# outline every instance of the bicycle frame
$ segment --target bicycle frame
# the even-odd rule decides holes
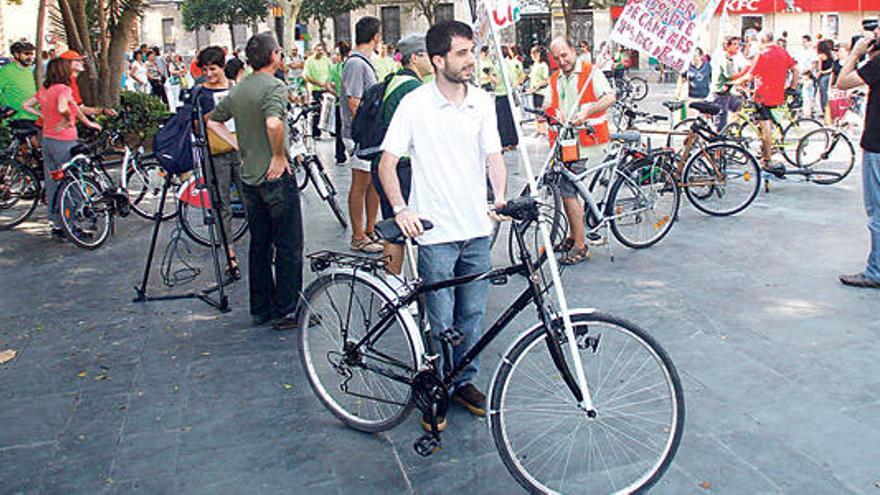
[[[558,369],[577,403],[584,400],[578,383],[565,361],[561,346],[552,333],[554,329],[550,311],[546,306],[543,293],[535,280],[536,266],[541,266],[545,260],[546,254],[542,254],[537,264],[533,264],[521,234],[517,229],[516,238],[520,246],[521,264],[424,285],[418,277],[413,283],[413,288],[389,307],[382,310],[379,321],[372,325],[362,338],[351,346],[350,350],[360,349],[381,337],[390,327],[392,320],[414,302],[418,302],[419,314],[418,324],[420,336],[426,352],[420,371],[428,369],[437,361],[438,355],[431,329],[427,319],[424,297],[427,293],[475,282],[488,280],[498,284],[512,275],[525,275],[530,284],[499,317],[465,355],[453,369],[443,374],[442,381],[447,389],[451,387],[457,377],[531,302],[538,310],[540,321],[548,331],[548,348]],[[373,371],[401,383],[411,384],[412,378],[369,367]],[[407,239],[408,258],[411,269],[415,269],[414,245]],[[347,329],[343,328],[343,340],[347,341]],[[407,368],[405,363],[388,363]],[[386,360],[391,358],[383,356]]]

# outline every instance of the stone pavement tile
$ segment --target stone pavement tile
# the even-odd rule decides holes
[[[408,419],[395,429],[387,433],[395,445],[402,463],[408,471],[428,468],[434,464],[449,462],[454,459],[461,460],[493,453],[497,456],[497,449],[488,428],[488,424],[486,418],[478,418],[456,405],[451,405],[447,415],[448,428],[442,435],[443,448],[431,457],[423,458],[414,451],[413,444],[424,433],[420,423],[420,413],[415,409]]]
[[[183,393],[177,383],[168,383],[160,385],[151,384],[142,386],[135,386],[131,395],[127,410],[125,432],[141,433],[177,430],[181,429],[184,400]]]
[[[180,451],[182,455],[195,453],[209,449],[237,446],[257,442],[281,441],[291,436],[291,430],[301,424],[309,425],[311,420],[299,410],[291,409],[288,402],[283,397],[283,389],[279,386],[277,397],[252,401],[238,400],[230,397],[220,400],[199,399],[188,397],[184,412]]]
[[[147,478],[141,478],[130,480],[119,480],[114,478],[105,491],[105,493],[116,495],[122,495],[134,493],[151,494],[167,494],[176,493],[174,476],[172,475],[155,476]]]
[[[859,491],[874,489],[874,484],[878,479],[876,463],[869,460],[880,458],[880,432],[852,419],[834,407],[834,403],[823,398],[809,395],[781,394],[777,401],[771,402],[752,413],[764,428],[781,437],[788,445],[810,457],[816,456],[816,462],[831,470],[835,477],[849,489]]]
[[[298,366],[294,370],[294,363],[290,352],[278,351],[272,353],[266,352],[256,355],[251,355],[223,358],[212,355],[196,357],[188,370],[187,381],[187,392],[193,401],[207,400],[248,401],[265,398],[275,398],[281,396],[286,384],[291,385],[294,376],[303,374]]]
[[[407,475],[415,493],[425,494],[472,493],[505,495],[515,493],[524,493],[522,489],[504,466],[497,451],[479,456],[470,456],[445,460],[438,457],[439,453],[426,459],[419,469],[408,471]]]
[[[181,434],[179,431],[158,433],[152,432],[141,434],[123,434],[116,449],[110,475],[115,480],[152,479],[173,476],[176,467],[179,438]]]
[[[3,400],[0,409],[0,440],[0,448],[19,446],[58,441],[74,410],[76,399],[75,394],[58,394],[54,395],[39,396],[8,400]]]
[[[714,437],[695,433],[686,426],[682,440],[675,459],[673,469],[681,469],[698,487],[702,483],[710,483],[713,493],[779,493],[778,487],[753,467],[733,453]]]
[[[0,484],[4,493],[36,493],[40,491],[41,474],[53,454],[55,447],[54,441],[27,447],[0,448]],[[11,424],[3,422],[4,425]]]
[[[367,434],[349,430],[333,437],[332,448],[336,453],[328,463],[339,486],[352,493],[360,493],[359,486],[369,492],[376,492],[381,489],[386,493],[405,493],[408,488],[403,469],[394,453],[394,446],[385,435]]]
[[[773,481],[782,493],[833,493],[838,494],[855,493],[836,478],[833,472],[810,457],[794,449],[784,437],[756,428],[747,430],[720,432],[716,437],[725,447]]]

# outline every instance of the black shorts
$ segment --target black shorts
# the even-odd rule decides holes
[[[388,199],[382,187],[378,174],[378,163],[376,160],[371,167],[371,174],[372,182],[380,198],[380,206],[383,219],[394,218],[393,208]],[[401,191],[404,201],[408,201],[410,195],[412,170],[409,158],[401,158],[397,166],[397,173],[400,183]]]
[[[756,109],[756,114],[755,119],[758,121],[767,121],[765,120],[773,121],[772,111],[779,106],[766,106],[762,104],[757,104]]]

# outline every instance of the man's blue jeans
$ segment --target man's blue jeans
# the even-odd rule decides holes
[[[876,281],[880,281],[880,153],[874,153],[863,150],[862,172],[863,178],[863,192],[866,211],[868,228],[871,236],[871,250],[867,262],[867,266],[864,273],[866,277]]]
[[[463,333],[464,339],[460,345],[453,347],[453,367],[457,365],[472,346],[478,341],[482,334],[482,320],[486,309],[489,287],[486,280],[426,293],[427,312],[435,347],[439,353],[443,344],[438,336],[442,331],[453,327]],[[418,263],[419,275],[426,284],[440,282],[454,278],[472,274],[485,272],[491,269],[489,237],[483,237],[465,241],[453,242],[419,247]],[[471,382],[478,372],[479,361],[474,359],[455,380],[454,388]]]

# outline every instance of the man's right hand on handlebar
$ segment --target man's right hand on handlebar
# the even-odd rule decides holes
[[[416,238],[424,232],[424,227],[418,215],[408,208],[405,207],[398,211],[395,216],[395,221],[403,233],[408,238]]]

